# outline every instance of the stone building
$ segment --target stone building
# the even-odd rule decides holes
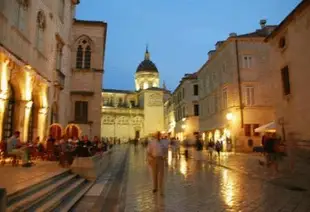
[[[198,83],[197,73],[191,74],[186,74],[182,79],[177,87],[174,91],[172,95],[173,103],[173,108],[175,120],[170,124],[174,125],[174,136],[178,138],[182,141],[186,138],[192,141],[196,140],[195,139],[195,135],[199,130],[199,101],[198,103],[199,87]]]
[[[175,117],[174,104],[172,95],[170,95],[170,97],[165,101],[164,102],[164,131],[168,133],[170,136],[174,137],[175,135],[175,124],[176,126]]]
[[[159,88],[159,73],[155,64],[151,61],[148,49],[146,49],[144,60],[138,65],[135,75],[135,84],[136,90],[125,90],[103,89],[102,96],[102,111],[101,134],[104,137],[121,139],[122,141],[126,141],[130,139],[146,137],[155,132],[164,130],[164,100],[169,92],[162,88]]]
[[[70,100],[71,110],[69,110],[69,123],[71,123],[66,130],[67,134],[71,134],[78,133],[79,136],[83,134],[91,137],[96,136],[100,137],[101,129],[100,125],[101,123],[101,100],[104,60],[104,53],[107,29],[107,24],[100,21],[96,21],[74,20],[72,32],[72,70],[70,74],[71,80]]]
[[[207,61],[198,72],[198,76],[200,89],[199,98],[200,111],[199,124],[200,130],[203,134],[205,141],[216,140],[222,140],[223,144],[224,150],[231,146],[243,151],[252,150],[253,145],[260,145],[260,134],[253,132],[255,128],[270,122],[274,120],[274,111],[272,105],[271,84],[270,86],[271,75],[271,71],[269,67],[269,56],[270,46],[263,41],[271,33],[275,26],[267,26],[265,19],[260,22],[261,28],[251,33],[240,35],[233,33],[224,41],[220,41],[216,43],[216,49],[209,52],[209,57]]]
[[[73,85],[74,91],[79,91],[84,89],[77,89],[74,81],[78,80],[71,68],[71,56],[74,49],[74,44],[72,47],[72,27],[75,10],[78,0],[72,0],[68,1],[62,0],[57,1],[35,0],[0,0],[0,99],[0,136],[2,140],[11,136],[13,131],[18,130],[21,132],[21,137],[22,141],[30,141],[39,135],[41,142],[47,134],[53,133],[55,137],[59,137],[66,132],[65,128],[72,119],[71,111],[73,107],[72,102],[73,96],[71,90]],[[104,51],[104,42],[100,42],[100,51]],[[102,69],[102,64],[99,63],[93,66],[98,69]],[[83,35],[82,32],[77,32],[75,34]],[[91,86],[102,86],[97,83]],[[102,61],[103,57],[95,59]],[[84,30],[83,33],[87,34],[89,32]],[[106,35],[102,34],[102,38]]]
[[[310,102],[309,104],[310,94],[308,88],[310,89],[310,85],[308,79],[310,79],[310,71],[309,73],[310,62],[309,58],[310,52],[310,1],[304,0],[294,9],[266,39],[271,46],[271,61],[270,65],[272,70],[273,76],[272,87],[276,118],[277,131],[284,139],[290,133],[295,133],[299,140],[310,140],[310,132],[309,128],[310,118]]]

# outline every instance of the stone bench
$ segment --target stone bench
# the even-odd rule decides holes
[[[95,180],[105,171],[108,166],[110,162],[110,157],[111,149],[107,151],[99,154],[97,154],[91,157],[76,157],[73,162],[70,168],[72,172],[77,174],[89,180]]]

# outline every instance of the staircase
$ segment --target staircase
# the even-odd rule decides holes
[[[59,211],[69,211],[75,204],[88,190],[93,184],[85,179],[77,175],[72,173],[68,170],[67,170],[57,175],[47,179],[34,185],[18,191],[8,196],[7,203],[7,211],[12,212],[18,211],[25,212],[30,212],[36,211],[40,212]]]

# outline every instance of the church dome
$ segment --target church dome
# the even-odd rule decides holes
[[[150,55],[148,51],[148,49],[146,49],[145,56],[144,60],[141,62],[137,68],[136,72],[158,72],[158,70],[156,66],[150,59]]]

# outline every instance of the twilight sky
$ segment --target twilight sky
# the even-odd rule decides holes
[[[161,83],[165,81],[168,89],[174,90],[182,76],[186,73],[196,72],[206,61],[208,51],[212,49],[217,41],[226,39],[231,31],[240,34],[254,31],[259,28],[259,19],[267,19],[267,24],[279,24],[301,0],[186,0],[82,0],[77,9],[77,18],[87,20],[100,20],[108,23],[108,30],[105,63],[105,68],[103,87],[118,89],[134,89],[134,74],[138,65],[144,58],[145,47],[148,42],[152,62],[156,64],[160,74]]]

